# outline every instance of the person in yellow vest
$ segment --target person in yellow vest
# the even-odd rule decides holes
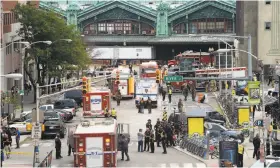
[[[115,109],[113,108],[111,111],[111,117],[114,117],[112,118],[117,119],[117,113]]]
[[[105,117],[108,117],[106,118],[110,117],[110,115],[109,111],[107,107],[105,107],[104,112]]]
[[[243,167],[243,158],[244,150],[244,146],[242,145],[240,140],[238,140],[238,158],[237,167]]]
[[[171,103],[172,92],[172,88],[170,86],[168,89],[168,95],[169,103]]]
[[[257,81],[257,78],[255,74],[254,73],[253,80],[253,81]]]

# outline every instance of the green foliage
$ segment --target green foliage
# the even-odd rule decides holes
[[[62,77],[64,71],[67,66],[71,65],[75,65],[81,69],[87,66],[91,62],[87,54],[79,32],[75,30],[73,26],[66,25],[66,21],[58,16],[54,12],[42,10],[35,7],[31,5],[21,5],[19,4],[15,7],[14,12],[19,19],[20,24],[21,22],[22,28],[18,31],[18,35],[22,37],[26,41],[33,43],[37,41],[52,41],[53,43],[49,45],[42,43],[38,43],[34,44],[28,49],[26,49],[25,58],[25,70],[29,78],[33,78],[27,67],[27,63],[30,61],[34,61],[38,71],[42,71],[44,76],[38,76],[38,81],[43,81],[43,80],[47,74],[53,77]],[[35,87],[35,83],[34,79],[29,79],[34,87]],[[71,39],[73,42],[68,42],[61,39]],[[39,69],[39,64],[42,66],[42,70]]]

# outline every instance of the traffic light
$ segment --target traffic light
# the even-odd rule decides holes
[[[156,83],[160,83],[160,70],[158,68],[156,71]]]
[[[87,93],[88,89],[87,90],[88,86],[88,81],[86,77],[83,77],[82,80],[82,93],[85,94]]]
[[[120,82],[120,73],[117,69],[116,74],[116,84],[119,84]]]

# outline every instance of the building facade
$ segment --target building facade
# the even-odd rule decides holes
[[[262,60],[265,65],[265,73],[268,73],[268,67],[273,64],[280,61],[280,5],[280,1],[271,1],[268,0],[264,1],[237,1],[236,9],[237,13],[237,35],[252,35],[252,53]],[[247,57],[245,53],[240,53],[240,58],[244,58],[239,62],[247,62]],[[240,49],[247,50],[247,43],[240,42]],[[257,67],[256,65],[252,67]]]
[[[40,8],[48,10],[53,10],[65,18],[68,24],[75,25],[82,35],[84,40],[89,48],[97,48],[101,46],[152,46],[155,50],[155,58],[163,60],[171,59],[176,55],[187,50],[202,51],[208,52],[209,47],[213,47],[217,50],[219,39],[232,44],[234,39],[230,36],[235,34],[236,6],[235,1],[228,0],[222,1],[203,1],[199,0],[189,1],[153,1],[139,0],[123,1],[119,0],[111,1],[68,1],[63,1],[40,1]]]
[[[0,74],[2,75],[12,73],[22,73],[21,70],[21,46],[17,42],[21,41],[21,39],[17,34],[17,32],[20,28],[20,24],[12,11],[12,9],[18,4],[16,3],[25,4],[30,1],[23,0],[9,1],[2,0],[1,3],[1,49],[1,57],[0,55],[1,60],[0,61],[1,65]],[[12,79],[7,79],[3,77],[1,77],[1,87],[0,89],[4,91],[11,89],[12,86],[17,85],[19,86],[20,82]],[[40,2],[30,2],[38,6]]]

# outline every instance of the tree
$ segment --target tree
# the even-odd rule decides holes
[[[30,48],[26,48],[24,52],[24,69],[29,78],[29,79],[35,91],[36,89],[36,83],[38,82],[40,85],[44,85],[49,79],[46,80],[46,76],[52,77],[56,77],[61,78],[65,67],[69,65],[75,65],[81,69],[86,67],[91,61],[87,54],[79,32],[75,30],[74,26],[67,26],[65,20],[60,17],[55,13],[51,11],[47,11],[40,9],[36,8],[30,4],[25,5],[17,4],[14,10],[14,12],[18,19],[21,24],[21,28],[18,32],[18,35],[31,44],[37,41],[50,41],[54,42],[50,45],[42,43],[37,43],[30,46]],[[33,62],[37,70],[37,81],[33,78],[32,74],[28,67],[28,63]],[[60,39],[70,39],[73,41],[69,43]],[[34,92],[34,101],[36,98],[36,92]]]

